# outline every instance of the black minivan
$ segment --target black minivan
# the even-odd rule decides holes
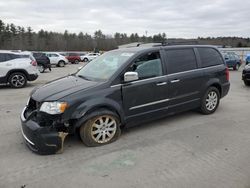
[[[119,136],[121,132],[121,127],[139,124],[150,120],[157,119],[172,114],[193,109],[198,109],[204,114],[212,114],[217,108],[221,98],[225,96],[228,92],[230,87],[229,78],[229,72],[222,56],[218,49],[212,46],[186,45],[178,46],[162,46],[125,48],[107,52],[89,63],[76,73],[53,81],[33,90],[30,95],[28,102],[21,115],[22,128],[22,132],[27,144],[32,151],[41,154],[50,154],[62,152],[64,139],[68,134],[79,133],[80,137],[85,145],[90,146],[97,146],[107,144],[116,140]]]

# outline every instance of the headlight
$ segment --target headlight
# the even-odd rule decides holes
[[[56,114],[60,114],[64,112],[68,106],[69,105],[65,102],[44,102],[40,108],[40,111],[48,113],[48,114],[52,114],[52,115]]]

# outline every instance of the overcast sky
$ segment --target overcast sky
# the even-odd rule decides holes
[[[116,32],[128,33],[129,34],[136,32],[142,35],[147,31],[149,35],[165,32],[169,38],[177,37],[184,38],[192,38],[200,36],[204,37],[211,36],[235,36],[250,37],[250,0],[243,1],[237,0],[0,0],[0,19],[7,23],[12,23],[26,27],[30,26],[36,31],[43,29],[51,31],[63,32],[67,29],[70,32],[74,32],[79,33],[80,31],[92,34],[95,30],[100,29],[106,34],[113,34]]]

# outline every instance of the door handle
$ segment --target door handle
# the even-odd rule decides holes
[[[172,83],[176,83],[180,81],[179,79],[175,79],[170,81]]]
[[[155,85],[159,86],[166,85],[168,83],[166,82],[160,82]]]

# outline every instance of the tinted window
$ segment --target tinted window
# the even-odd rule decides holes
[[[58,55],[56,54],[47,54],[48,57],[58,57]]]
[[[69,56],[78,56],[78,54],[76,53],[69,53]]]
[[[5,53],[1,53],[0,55],[1,57],[0,58],[0,62],[9,61],[15,59],[20,58],[18,55],[14,54]]]
[[[171,74],[186,71],[196,69],[197,67],[196,58],[193,49],[189,48],[191,49],[178,49],[168,50],[166,51],[168,67],[168,73]]]
[[[0,62],[4,62],[5,60],[5,54],[1,53],[0,54]]]
[[[198,48],[198,52],[199,52],[202,64],[202,67],[206,67],[213,66],[217,65],[222,64],[224,63],[222,58],[218,51],[212,48]]]
[[[42,54],[40,53],[33,53],[33,55],[36,59],[37,58],[41,57]]]
[[[139,79],[151,78],[152,77],[160,76],[163,74],[161,61],[159,52],[152,52],[154,53],[149,53],[135,60],[135,61],[131,67],[130,66],[130,71],[134,71],[138,73]]]

